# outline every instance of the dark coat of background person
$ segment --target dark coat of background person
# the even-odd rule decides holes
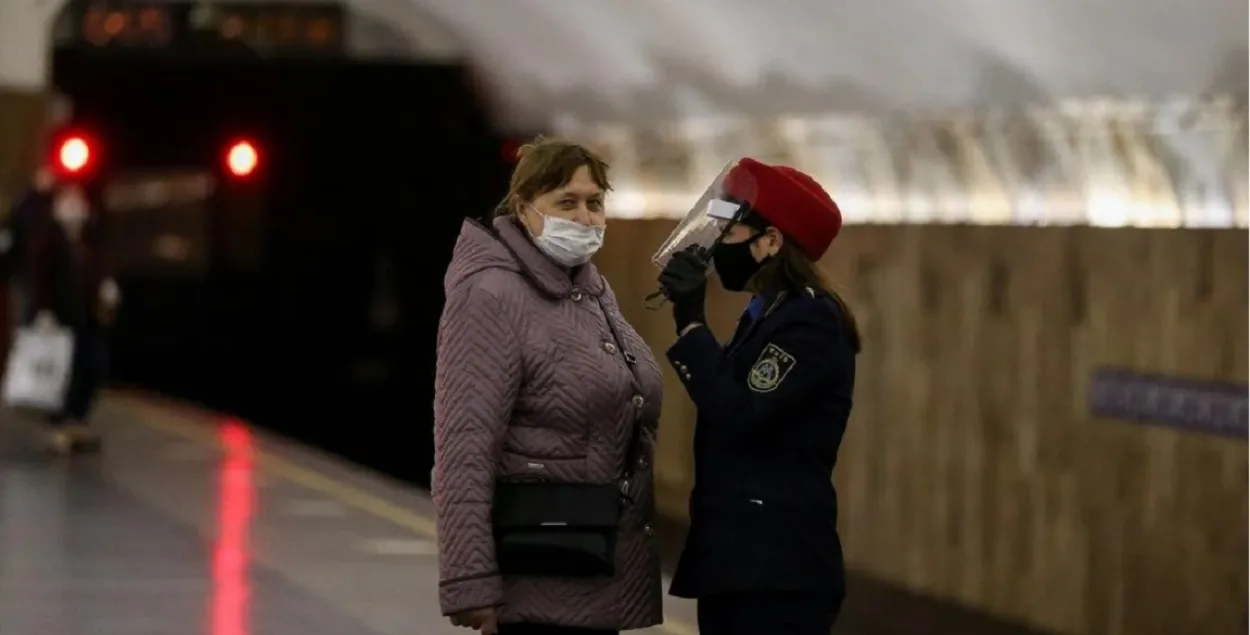
[[[30,321],[41,311],[50,311],[59,323],[75,329],[98,324],[99,293],[102,282],[110,276],[107,249],[105,219],[99,214],[96,202],[92,201],[92,210],[82,229],[82,235],[77,242],[72,241],[61,224],[50,218],[33,222],[24,251],[23,275],[31,295],[28,312],[23,317],[24,322]]]
[[[47,223],[53,222],[51,216],[51,194],[31,187],[19,197],[13,206],[0,229],[8,234],[8,247],[0,255],[0,274],[6,279],[19,278],[28,263],[28,249],[31,238],[39,233]]]

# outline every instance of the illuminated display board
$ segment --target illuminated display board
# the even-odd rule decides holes
[[[325,3],[219,3],[125,2],[90,0],[70,6],[70,28],[64,30],[60,43],[103,49],[159,49],[212,51],[243,48],[259,54],[340,54],[345,48],[344,33],[345,13],[341,5]]]

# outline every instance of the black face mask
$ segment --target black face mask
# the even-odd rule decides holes
[[[718,243],[713,251],[712,258],[715,270],[724,288],[730,291],[743,291],[749,281],[771,257],[766,258],[761,261],[756,261],[751,250],[752,245],[765,234],[761,232],[750,239],[737,243]]]

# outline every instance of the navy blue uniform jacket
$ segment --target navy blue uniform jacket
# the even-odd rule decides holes
[[[831,476],[851,408],[856,356],[838,303],[827,294],[810,290],[753,299],[732,340],[723,347],[704,325],[687,332],[668,350],[668,357],[698,410],[694,442],[695,484],[690,503],[690,531],[669,593],[692,599],[711,595],[787,592],[814,593],[839,607],[845,592],[843,557],[837,531],[837,500]]]

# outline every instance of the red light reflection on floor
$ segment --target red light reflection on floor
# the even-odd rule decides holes
[[[250,524],[254,503],[253,458],[253,440],[250,431],[238,421],[226,420],[219,428],[220,439],[224,449],[224,456],[219,475],[217,537],[214,547],[212,568],[213,580],[210,635],[250,635],[249,584],[250,546]]]

